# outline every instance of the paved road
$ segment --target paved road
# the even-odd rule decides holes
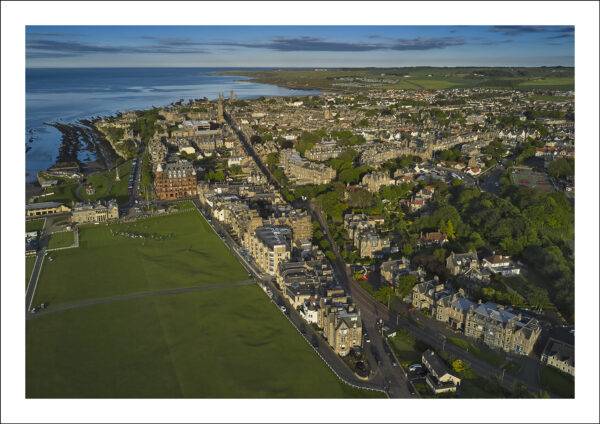
[[[33,300],[45,256],[48,243],[48,235],[52,226],[53,220],[57,218],[53,216],[49,217],[45,217],[44,225],[38,237],[38,250],[36,256],[36,260],[26,289],[25,308],[26,314],[33,306]],[[56,215],[60,217],[61,215]]]
[[[90,299],[86,299],[71,303],[63,303],[50,306],[46,309],[34,314],[29,313],[27,318],[29,319],[44,315],[63,311],[67,310],[83,308],[96,305],[143,298],[148,297],[152,297],[172,295],[194,292],[251,285],[255,284],[255,279],[249,279],[243,281],[185,287],[165,289],[152,291],[145,291],[107,297]]]
[[[44,247],[37,252],[36,259],[30,278],[26,291],[25,304],[26,312],[30,310],[33,306],[33,298],[36,290],[44,259],[46,252],[46,248]]]

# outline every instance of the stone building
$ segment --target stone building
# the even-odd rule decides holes
[[[541,358],[542,361],[548,365],[558,369],[565,373],[575,376],[575,363],[574,346],[564,342],[550,338],[547,343]]]
[[[32,203],[26,205],[26,217],[33,217],[69,212],[70,208],[58,202],[41,202],[39,203]]]
[[[158,200],[171,200],[196,196],[197,192],[197,184],[196,173],[191,163],[186,160],[180,160],[176,162],[166,164],[163,171],[162,165],[158,166],[155,174],[154,187]]]
[[[394,284],[399,276],[408,274],[410,271],[410,260],[404,257],[400,259],[396,260],[389,260],[381,264],[380,269],[381,276],[386,283],[390,284]]]
[[[542,332],[538,320],[520,315],[516,315],[502,306],[489,302],[481,304],[472,306],[466,316],[464,332],[466,336],[480,340],[493,349],[499,349],[508,352],[525,355],[529,355],[532,351],[537,340]]]
[[[314,145],[311,149],[310,149],[305,152],[305,157],[310,160],[315,161],[321,162],[326,161],[330,159],[339,157],[341,153],[344,153],[345,148],[338,146],[336,141],[332,140],[324,140]]]
[[[293,242],[298,245],[304,242],[312,240],[312,224],[310,215],[305,211],[290,209],[271,217],[264,219],[264,225],[287,226],[291,228],[292,232]]]
[[[278,272],[280,263],[290,260],[290,244],[291,232],[289,228],[285,227],[261,226],[252,233],[246,232],[243,239],[243,244],[261,270],[269,275],[276,276]]]
[[[119,219],[119,211],[117,202],[113,199],[106,202],[99,201],[94,203],[85,202],[76,204],[72,209],[71,220],[76,223],[84,223],[105,222],[110,220]]]
[[[362,347],[362,321],[360,315],[356,312],[350,312],[346,310],[331,312],[326,316],[324,326],[324,335],[330,345],[333,349],[335,353],[341,356],[346,356],[353,347]]]
[[[355,238],[355,245],[361,258],[370,258],[379,257],[388,252],[390,248],[390,240],[388,236],[378,234],[378,233],[371,229],[370,229],[359,232]]]
[[[374,172],[365,175],[362,180],[362,184],[366,187],[369,192],[377,193],[381,187],[395,184],[395,180],[390,177],[387,172]]]
[[[451,254],[446,260],[446,267],[449,273],[454,276],[464,274],[473,269],[475,270],[479,270],[479,262],[478,257],[476,252],[472,251],[467,253],[461,254],[457,254],[453,252]]]
[[[332,181],[336,176],[335,170],[323,164],[311,162],[303,158],[293,149],[285,149],[280,152],[280,163],[287,177],[294,181],[296,185],[317,184],[326,184]]]
[[[446,323],[453,329],[458,330],[464,330],[467,315],[471,309],[475,304],[464,296],[464,293],[461,288],[458,293],[454,293],[441,298],[436,302],[435,311],[435,316],[436,320]]]

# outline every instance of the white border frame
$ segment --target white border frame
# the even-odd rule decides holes
[[[598,2],[307,2],[227,2],[143,2],[2,2],[2,167],[2,270],[2,359],[2,420],[14,422],[113,422],[166,421],[191,422],[206,420],[214,422],[243,421],[255,422],[300,421],[393,422],[401,421],[418,422],[436,421],[453,422],[534,421],[543,422],[598,422],[598,139]],[[24,315],[22,285],[24,270],[22,244],[24,187],[19,179],[25,174],[23,145],[25,100],[24,95],[24,25],[89,25],[108,24],[125,25],[133,23],[148,25],[262,25],[341,24],[348,25],[473,25],[498,24],[575,25],[576,55],[577,190],[576,201],[576,269],[577,359],[576,400],[418,400],[370,400],[358,401],[299,400],[24,400]]]

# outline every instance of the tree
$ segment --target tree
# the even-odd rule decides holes
[[[570,158],[560,158],[554,160],[549,164],[548,169],[548,173],[552,176],[556,178],[573,178],[575,170],[574,160]]]
[[[442,226],[441,231],[446,235],[449,240],[453,240],[456,236],[454,226],[451,220],[447,220],[445,224]]]
[[[466,366],[462,360],[460,359],[454,359],[456,360],[452,361],[452,367],[455,372],[460,373],[464,372],[466,370]]]
[[[398,277],[396,283],[396,287],[395,291],[397,296],[401,298],[401,299],[405,297],[410,293],[417,282],[417,277],[414,275],[408,274],[410,275],[405,275]]]

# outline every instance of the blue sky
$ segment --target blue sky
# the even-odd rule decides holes
[[[574,26],[569,26],[28,26],[26,30],[26,67],[280,67],[449,66],[574,66]]]

